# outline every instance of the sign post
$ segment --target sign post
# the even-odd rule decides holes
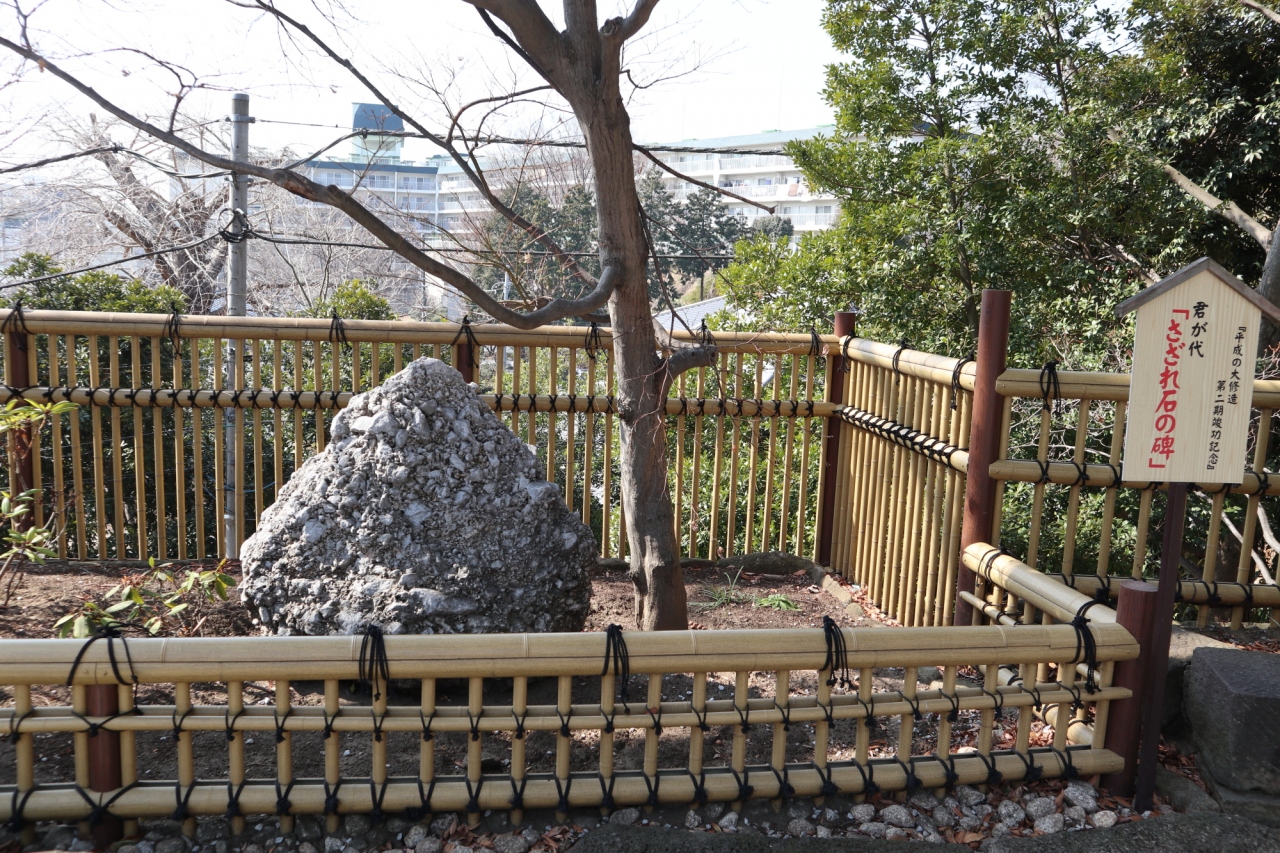
[[[1156,615],[1150,637],[1137,639],[1150,645],[1150,669],[1133,807],[1140,812],[1151,809],[1168,663],[1168,655],[1182,547],[1188,485],[1239,484],[1243,478],[1252,398],[1255,360],[1261,315],[1280,323],[1280,309],[1211,260],[1204,257],[1115,307],[1117,318],[1137,310],[1122,476],[1128,482],[1168,483]]]

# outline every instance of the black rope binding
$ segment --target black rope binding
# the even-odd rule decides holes
[[[971,353],[970,355],[960,360],[953,370],[951,381],[951,393],[950,410],[956,410],[961,389],[960,380],[963,369],[968,363],[972,363],[976,361],[975,353]]]
[[[826,657],[822,669],[830,673],[827,679],[827,686],[832,687],[838,685],[846,689],[852,688],[853,683],[849,675],[849,667],[847,657],[847,647],[843,633],[838,624],[829,615],[824,615],[823,620],[824,639],[826,644]]]
[[[701,771],[697,777],[691,770],[686,770],[693,783],[693,796],[691,803],[696,804],[698,807],[705,806],[709,799],[709,795],[705,786],[705,771]]]
[[[892,357],[892,368],[895,374],[895,384],[899,381],[901,373],[900,368],[900,359],[901,355],[909,346],[907,338],[903,337],[899,341],[897,349]]]
[[[825,360],[821,338],[816,330],[816,326],[811,326],[810,341],[810,349],[808,354],[812,362],[816,365],[821,365],[825,364]]]
[[[1046,362],[1042,368],[1039,378],[1039,386],[1042,394],[1044,410],[1048,411],[1052,409],[1052,404],[1061,398],[1061,389],[1057,370],[1058,362],[1050,360]]]
[[[22,297],[15,299],[14,305],[9,315],[0,326],[0,336],[16,335],[18,349],[24,353],[28,351],[27,336],[31,334],[26,322],[22,304]]]
[[[331,314],[331,325],[328,334],[328,339],[330,343],[341,346],[348,351],[350,350],[350,344],[347,337],[344,320],[340,316],[335,307]]]
[[[630,676],[629,656],[621,625],[611,624],[606,627],[606,644],[603,668],[600,676],[608,675],[612,662],[614,677],[621,680],[621,696],[624,709],[628,707],[628,684]]]
[[[1091,630],[1088,626],[1090,621],[1085,615],[1090,608],[1100,603],[1096,598],[1081,605],[1070,624],[1075,630],[1077,643],[1076,652],[1071,663],[1084,662],[1086,666],[1086,689],[1090,694],[1098,692],[1099,688],[1094,677],[1094,673],[1098,665],[1096,643]]]
[[[170,344],[171,351],[175,356],[180,352],[181,346],[180,337],[182,318],[178,303],[172,302],[171,307],[172,311],[162,327],[162,336],[168,340]]]
[[[603,350],[603,341],[599,326],[595,321],[591,321],[584,343],[584,352],[588,359],[594,362]]]
[[[479,362],[480,352],[480,345],[472,329],[469,315],[464,315],[458,332],[450,345],[456,347],[460,340],[465,339],[466,344],[471,348],[473,364]]]
[[[378,683],[379,677],[384,684],[389,684],[390,679],[389,668],[389,661],[386,654],[384,634],[380,626],[372,624],[365,628],[358,661],[358,682],[370,684],[374,701],[380,700],[381,696]]]
[[[75,657],[66,681],[67,687],[72,685],[76,672],[89,648],[97,641],[106,638],[109,658],[113,673],[118,683],[125,686],[136,685],[138,682],[126,641],[121,629],[124,623],[102,625],[98,627],[83,645]],[[116,638],[120,640],[129,669],[130,678],[126,680],[121,673],[114,649],[114,642]]]

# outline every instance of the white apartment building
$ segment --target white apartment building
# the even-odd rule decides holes
[[[738,195],[775,208],[775,215],[790,219],[797,234],[831,227],[838,211],[838,200],[826,191],[811,189],[800,170],[789,157],[773,154],[730,154],[663,152],[660,146],[653,146],[660,158],[674,169],[702,182],[727,189]],[[684,147],[770,151],[779,150],[789,141],[808,139],[831,129],[822,127],[791,131],[768,131],[753,135],[687,140],[673,145]],[[749,222],[759,216],[770,215],[765,211],[727,196],[722,198],[726,207]],[[700,188],[691,182],[669,177],[665,182],[678,199]]]
[[[368,136],[355,139],[350,161],[322,160],[307,164],[307,176],[324,184],[364,189],[392,208],[412,214],[417,229],[429,233],[437,228],[453,233],[464,233],[490,212],[487,203],[455,162],[441,154],[417,163],[401,159],[402,139],[384,134],[403,131],[403,122],[380,105],[354,104],[353,130],[368,130]],[[785,155],[663,152],[661,144],[653,146],[659,157],[674,169],[696,179],[774,208],[774,215],[790,219],[797,233],[830,227],[838,210],[838,202],[832,194],[811,189],[797,166]],[[781,150],[787,141],[813,138],[827,127],[790,131],[769,131],[751,135],[689,140],[671,144],[677,147],[720,148],[767,152]],[[750,222],[757,217],[770,215],[765,211],[727,196],[721,198],[727,209]],[[695,184],[668,175],[664,183],[679,200],[698,189]],[[524,180],[530,180],[529,163],[523,163]],[[501,165],[481,163],[501,173]]]

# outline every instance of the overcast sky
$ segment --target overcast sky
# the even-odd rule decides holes
[[[32,41],[43,51],[134,112],[163,113],[172,104],[173,78],[135,50],[184,66],[222,91],[195,93],[186,109],[212,119],[227,113],[232,90],[251,94],[251,114],[262,120],[250,131],[255,146],[308,148],[330,140],[339,130],[272,123],[266,120],[349,126],[352,102],[372,99],[342,68],[284,37],[274,22],[222,0],[47,0],[30,18]],[[831,122],[831,111],[821,98],[826,65],[838,58],[820,24],[823,0],[666,0],[659,5],[643,39],[629,48],[628,63],[638,84],[674,74],[679,76],[635,93],[630,107],[637,141],[671,141],[810,127]],[[486,29],[473,9],[457,0],[353,0],[339,16],[336,31],[314,11],[329,0],[278,0],[278,6],[312,24],[401,103],[434,127],[443,125],[441,115],[411,78],[458,76],[452,96],[461,102],[509,86],[539,83]],[[39,125],[48,112],[62,109],[84,118],[94,107],[50,74],[29,69],[0,93],[0,107],[23,129]],[[517,133],[558,118],[524,106],[491,129]],[[1,159],[12,162],[47,151],[34,135],[10,133]],[[0,8],[0,34],[13,39],[18,30],[12,10]],[[417,159],[436,153],[427,143],[409,142],[404,156]],[[617,0],[601,0],[602,16],[625,5]],[[549,15],[558,19],[558,2],[543,0]]]

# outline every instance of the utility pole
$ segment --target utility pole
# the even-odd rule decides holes
[[[246,315],[247,271],[247,248],[242,236],[247,228],[248,188],[249,178],[234,172],[231,177],[230,204],[232,219],[228,230],[232,237],[228,244],[226,315],[242,317]],[[243,411],[237,408],[223,410],[224,438],[223,558],[238,559],[239,539],[238,535],[239,509],[236,498],[239,469],[235,438],[243,431]],[[233,94],[231,121],[232,125],[232,159],[238,162],[249,162],[248,126],[255,120],[248,114],[249,98],[246,93]],[[243,376],[243,341],[228,339],[225,366],[225,388],[240,389]]]

